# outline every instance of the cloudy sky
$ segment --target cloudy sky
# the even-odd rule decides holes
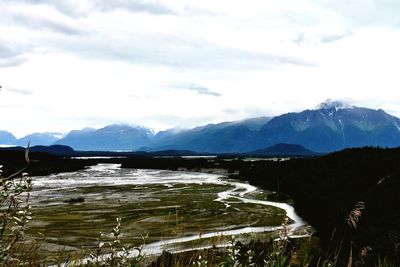
[[[260,116],[268,116],[311,108],[328,98],[345,100],[353,104],[374,108],[381,108],[400,117],[400,3],[395,0],[337,0],[333,1],[281,0],[277,1],[257,0],[236,1],[226,0],[112,0],[0,0],[0,129],[9,130],[18,136],[37,131],[54,131],[63,132],[88,126],[99,127],[112,123],[128,123],[148,126],[158,130],[176,126],[190,127],[202,124]]]

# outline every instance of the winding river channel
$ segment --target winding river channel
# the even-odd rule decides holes
[[[29,227],[31,236],[45,236],[42,247],[49,253],[60,250],[70,251],[84,249],[93,249],[97,244],[101,231],[104,235],[104,239],[111,238],[111,232],[116,223],[116,218],[121,217],[121,226],[122,240],[137,245],[141,244],[143,235],[148,234],[144,250],[145,254],[159,254],[162,250],[177,251],[227,244],[227,236],[234,235],[238,238],[247,239],[276,236],[286,216],[290,218],[289,232],[293,237],[308,235],[309,229],[306,224],[295,212],[292,206],[285,203],[272,202],[265,200],[270,192],[240,181],[229,179],[220,174],[202,173],[178,171],[138,169],[123,169],[117,164],[98,164],[81,171],[33,178],[33,190],[31,194],[31,204],[34,215]],[[83,198],[84,202],[70,203],[69,200]]]

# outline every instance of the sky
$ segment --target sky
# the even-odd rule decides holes
[[[151,127],[156,131],[174,127],[190,127],[217,122],[263,116],[274,116],[279,114],[313,108],[328,98],[343,100],[355,105],[385,110],[393,115],[400,116],[400,15],[400,2],[396,0],[313,1],[303,0],[249,0],[243,1],[221,0],[112,0],[0,0],[0,119],[0,130],[7,130],[19,137],[32,132],[65,132],[86,127],[98,128],[113,123],[124,123]]]

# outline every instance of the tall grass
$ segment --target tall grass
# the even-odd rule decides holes
[[[25,240],[25,232],[31,217],[29,201],[32,184],[31,178],[22,170],[10,176],[4,178],[0,169],[0,266],[46,266],[50,265],[61,266],[152,266],[156,267],[183,266],[196,266],[200,267],[211,266],[221,267],[260,266],[276,267],[297,266],[337,267],[370,266],[369,255],[373,249],[367,246],[357,250],[353,245],[353,241],[345,238],[346,231],[356,231],[365,206],[364,202],[358,202],[349,212],[345,220],[347,226],[341,236],[334,230],[332,234],[331,246],[323,250],[308,238],[300,240],[290,239],[288,221],[285,217],[277,239],[264,241],[252,241],[248,244],[243,244],[232,237],[229,246],[220,248],[214,247],[209,249],[190,251],[175,254],[164,252],[155,259],[142,254],[148,236],[143,236],[142,246],[132,246],[121,241],[121,219],[117,217],[115,227],[111,228],[110,239],[104,240],[104,236],[101,232],[97,241],[97,247],[90,251],[68,252],[60,251],[51,257],[41,258],[40,254],[41,240]],[[390,267],[395,266],[386,258],[378,258],[375,267]],[[178,211],[176,211],[176,235],[182,235],[183,231],[178,219]],[[25,153],[26,163],[30,163],[28,146]],[[134,256],[130,255],[131,250],[137,252]]]
[[[25,169],[21,169],[21,170],[7,177],[4,178],[0,169],[0,262],[6,265],[12,265],[16,262],[20,262],[21,254],[18,250],[14,249],[17,243],[23,241],[25,237],[25,232],[28,222],[32,219],[30,210],[31,208],[29,204],[30,194],[32,187],[32,182],[30,177],[25,173]],[[30,164],[29,153],[29,144],[25,154],[25,159],[27,164]]]

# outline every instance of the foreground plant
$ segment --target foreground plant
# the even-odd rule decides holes
[[[97,266],[139,266],[145,258],[143,251],[146,241],[148,237],[148,234],[142,236],[142,244],[139,246],[134,246],[128,245],[123,243],[120,238],[121,232],[121,219],[119,216],[116,220],[116,226],[113,228],[111,233],[112,239],[111,241],[104,241],[104,234],[100,231],[100,236],[97,240],[97,247],[95,252],[90,254],[90,258],[85,265],[90,266],[94,264]]]
[[[30,194],[32,187],[32,180],[25,171],[25,169],[20,170],[14,174],[7,177],[3,177],[0,165],[0,263],[4,266],[10,265],[13,262],[19,262],[18,257],[18,250],[16,253],[13,249],[18,242],[24,240],[27,223],[32,219],[30,210],[31,208],[29,204]],[[24,156],[28,165],[29,163],[29,144]]]

